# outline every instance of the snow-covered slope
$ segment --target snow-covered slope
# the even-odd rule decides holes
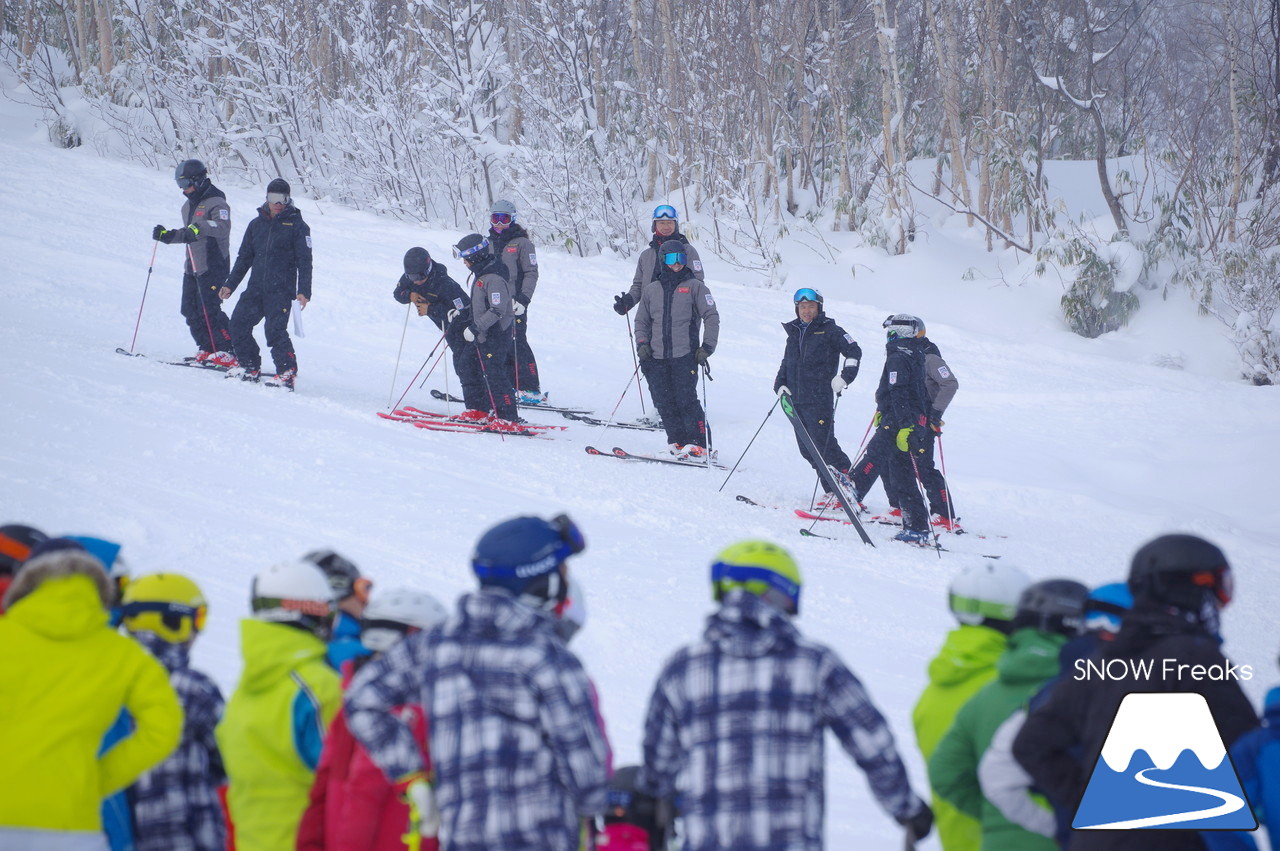
[[[1091,343],[1067,333],[1055,314],[1056,292],[1043,282],[1009,288],[999,278],[1016,259],[985,254],[981,239],[946,222],[901,258],[887,258],[834,233],[840,263],[817,265],[812,252],[789,250],[785,292],[744,286],[727,264],[705,257],[724,325],[706,396],[720,457],[732,465],[768,411],[793,288],[810,284],[825,291],[828,311],[862,342],[864,373],[840,401],[838,436],[852,455],[867,425],[883,353],[880,322],[890,311],[920,314],[962,383],[947,420],[945,459],[958,506],[969,529],[1009,535],[1008,539],[950,541],[958,552],[942,555],[885,543],[871,550],[844,529],[827,528],[839,541],[801,538],[791,512],[751,508],[733,500],[736,493],[787,506],[806,504],[814,484],[780,412],[773,415],[727,488],[717,491],[725,475],[588,457],[584,444],[655,450],[661,436],[574,426],[554,442],[429,433],[376,418],[387,403],[405,310],[389,297],[406,248],[420,243],[462,276],[447,247],[460,236],[297,199],[316,242],[314,300],[305,313],[307,338],[297,341],[301,378],[293,395],[112,353],[130,343],[153,246],[151,225],[177,222],[181,198],[168,174],[48,145],[28,113],[0,101],[0,370],[5,411],[0,420],[0,521],[27,521],[54,532],[95,534],[121,541],[134,571],[179,570],[196,576],[213,602],[209,628],[196,647],[195,659],[230,691],[240,668],[236,621],[246,614],[249,576],[267,564],[329,546],[355,560],[381,585],[409,583],[449,601],[474,585],[467,564],[471,545],[488,525],[515,514],[569,512],[586,532],[590,548],[572,564],[585,587],[592,618],[574,645],[598,683],[613,743],[623,763],[637,759],[643,711],[656,670],[669,652],[698,633],[709,610],[708,565],[719,548],[744,537],[771,537],[793,550],[805,574],[800,628],[839,650],[889,716],[919,789],[925,778],[908,719],[928,661],[952,623],[944,605],[947,580],[962,563],[990,551],[1040,577],[1071,576],[1093,584],[1122,578],[1133,549],[1154,534],[1174,529],[1200,533],[1221,544],[1237,567],[1238,601],[1226,614],[1227,653],[1260,672],[1246,687],[1255,699],[1275,677],[1275,600],[1280,517],[1275,497],[1280,391],[1232,381],[1231,353],[1212,324],[1152,302],[1127,331]],[[610,414],[632,369],[625,322],[610,310],[611,298],[631,280],[631,258],[576,258],[541,245],[542,276],[530,318],[531,336],[551,399]],[[834,746],[829,759],[828,847],[896,848],[901,833],[873,802],[857,770]],[[138,334],[139,351],[178,357],[194,350],[178,311],[181,250],[160,245]],[[398,395],[439,334],[413,315],[395,390]],[[235,246],[262,188],[225,186],[233,209]],[[628,417],[641,412],[634,386],[618,411]],[[1185,372],[1150,364],[1180,353]],[[414,390],[407,401],[431,408],[427,392]]]

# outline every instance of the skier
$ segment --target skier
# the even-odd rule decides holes
[[[425,248],[415,247],[408,250],[403,258],[404,271],[392,295],[399,303],[413,303],[419,316],[426,316],[445,333],[459,380],[466,409],[457,418],[478,422],[488,417],[489,402],[478,360],[461,334],[471,313],[470,300],[458,283],[451,278],[445,266],[433,260]]]
[[[1230,757],[1259,824],[1266,827],[1271,848],[1276,848],[1280,833],[1280,687],[1274,687],[1265,694],[1262,726],[1241,736],[1231,748]],[[1256,851],[1258,846],[1250,833],[1239,831],[1206,831],[1201,834],[1209,851]]]
[[[711,292],[688,265],[687,247],[683,242],[668,240],[660,246],[660,270],[654,279],[643,285],[635,322],[635,336],[640,366],[648,382],[654,405],[661,416],[672,456],[681,460],[706,458],[708,429],[704,411],[698,399],[697,382],[699,368],[705,368],[718,343],[719,315]],[[699,345],[701,325],[706,325]]]
[[[0,615],[4,615],[5,609],[3,601],[6,592],[14,576],[29,556],[31,549],[49,539],[47,535],[34,527],[21,524],[7,524],[0,527]]]
[[[436,777],[434,796],[439,806],[441,845],[453,851],[527,848],[578,849],[581,819],[604,814],[607,748],[592,705],[590,685],[580,663],[557,634],[553,624],[567,597],[567,560],[584,549],[582,534],[563,514],[550,521],[528,516],[504,521],[482,534],[471,561],[481,588],[460,598],[456,613],[441,626],[401,642],[360,670],[346,695],[345,706],[349,728],[387,775],[414,800],[429,795],[423,759],[411,731],[393,712],[406,703],[422,703],[429,720],[429,749]]]
[[[413,812],[351,734],[344,713],[340,713],[327,732],[308,807],[300,824],[296,848],[300,851],[404,851],[406,833],[413,827],[422,838],[419,848],[429,851],[439,849],[434,819],[423,828],[421,812]],[[442,604],[428,593],[406,588],[398,588],[374,594],[365,610],[363,641],[374,654],[384,653],[402,639],[443,622],[449,614]],[[430,768],[426,751],[427,720],[420,705],[408,704],[394,711],[409,727],[429,774]],[[346,676],[348,680],[370,657],[357,658]]]
[[[129,790],[136,851],[222,851],[227,847],[223,814],[217,791],[227,780],[213,732],[224,711],[223,695],[210,677],[190,667],[188,655],[206,620],[208,607],[200,588],[190,579],[179,574],[163,573],[141,576],[126,587],[122,603],[124,629],[162,663],[181,702],[184,716],[182,737],[177,750],[163,762],[141,776]]]
[[[1170,659],[1178,664],[1228,667],[1219,647],[1220,612],[1231,600],[1233,589],[1231,569],[1222,550],[1204,539],[1188,534],[1168,534],[1148,542],[1134,554],[1127,582],[1134,598],[1134,608],[1124,617],[1119,634],[1104,648],[1098,661],[1127,660],[1130,665],[1153,659],[1156,671]],[[1065,677],[1056,685],[1044,703],[1031,709],[1013,744],[1014,756],[1048,798],[1075,812],[1123,697],[1134,688],[1132,679],[1085,680]],[[1226,748],[1259,723],[1237,679],[1169,679],[1156,681],[1159,691],[1192,692],[1204,695]],[[1071,838],[1071,851],[1106,851],[1110,849],[1176,851],[1205,848],[1196,831],[1147,829],[1126,831],[1074,831]]]
[[[646,716],[639,788],[660,798],[679,795],[686,851],[787,849],[816,851],[823,847],[824,770],[823,735],[828,726],[865,774],[881,806],[918,839],[928,834],[932,821],[931,809],[913,793],[887,723],[859,681],[829,648],[805,639],[791,621],[798,612],[802,576],[788,552],[767,541],[745,540],[724,549],[711,566],[711,585],[719,609],[709,617],[702,641],[679,649],[665,664],[656,682]]]
[[[661,243],[672,240],[680,242],[686,246],[687,264],[696,278],[700,281],[704,279],[704,271],[697,249],[690,245],[688,239],[679,229],[679,216],[675,207],[664,204],[655,208],[652,218],[651,231],[653,235],[638,259],[636,269],[631,288],[615,297],[613,310],[620,315],[624,315],[639,302],[644,284],[656,279],[662,267],[658,257]]]
[[[611,851],[667,851],[673,828],[675,809],[674,802],[668,799],[657,799],[637,788],[640,766],[630,765],[619,768],[610,779],[608,790],[608,809],[605,815],[605,828],[597,843],[597,847]]]
[[[1053,838],[1025,829],[1006,818],[1001,811],[983,796],[978,774],[980,760],[997,729],[1047,681],[1059,674],[1059,653],[1065,644],[1083,632],[1088,588],[1074,580],[1052,579],[1036,582],[1022,591],[1011,627],[1007,648],[996,663],[997,676],[963,705],[928,761],[929,778],[937,796],[981,823],[981,848],[985,851],[1055,851],[1059,846]]]
[[[224,193],[212,184],[205,166],[200,160],[188,159],[179,164],[174,172],[177,185],[186,197],[181,211],[183,226],[173,230],[157,224],[153,229],[152,239],[167,244],[178,243],[185,246],[187,256],[184,265],[181,312],[197,345],[195,361],[228,369],[237,366],[228,318],[223,311],[219,291],[226,279],[230,264],[230,212]]]
[[[953,502],[944,478],[933,462],[934,444],[944,425],[942,416],[958,389],[958,381],[942,357],[935,343],[927,338],[924,321],[908,314],[896,314],[885,321],[885,328],[892,322],[915,327],[915,335],[924,351],[924,379],[928,402],[927,432],[915,436],[924,440],[924,451],[916,455],[916,464],[927,495],[931,514],[936,516],[932,523],[949,531],[959,531]],[[850,475],[861,502],[878,477],[886,478],[885,488],[891,505],[890,516],[901,517],[902,512],[896,495],[898,491],[887,483],[889,467],[894,462],[896,433],[885,427],[878,429],[864,454],[856,463]],[[876,412],[875,425],[882,426],[883,409]]]
[[[76,542],[53,538],[35,547],[5,594],[6,615],[0,621],[0,703],[4,716],[0,737],[4,768],[0,775],[0,848],[28,851],[106,851],[101,814],[102,798],[126,787],[142,773],[169,755],[179,743],[183,713],[163,667],[135,642],[109,628],[107,610],[114,600],[114,591],[101,563]],[[99,755],[103,737],[123,709],[134,719],[131,734],[105,755]]]
[[[471,274],[470,315],[463,314],[459,321],[465,321],[462,331],[463,341],[475,344],[469,347],[471,356],[477,359],[488,403],[485,408],[499,419],[512,423],[519,423],[511,372],[504,366],[509,363],[512,343],[512,328],[515,317],[506,267],[493,254],[488,240],[478,234],[468,234],[454,246],[455,255],[463,260]]]
[[[951,582],[948,594],[949,608],[960,625],[948,633],[941,648],[928,665],[929,683],[913,709],[912,720],[919,750],[927,763],[961,707],[996,675],[996,661],[1007,648],[1007,639],[1021,593],[1031,582],[1020,568],[1002,563],[986,561],[963,567]],[[982,838],[978,819],[964,814],[934,792],[933,810],[942,847],[948,851],[964,851],[978,847]]]
[[[497,200],[491,206],[488,238],[493,252],[503,263],[510,286],[514,319],[512,326],[512,346],[508,360],[508,373],[512,380],[519,403],[533,405],[545,402],[547,397],[540,389],[540,379],[535,356],[527,340],[528,308],[536,288],[539,274],[535,248],[523,226],[517,223],[517,209],[509,200]]]
[[[289,183],[277,177],[268,184],[266,200],[246,230],[234,265],[218,295],[226,301],[252,267],[247,288],[238,301],[231,317],[231,332],[240,366],[234,374],[243,380],[257,382],[260,376],[261,352],[252,334],[256,325],[265,319],[266,338],[276,370],[275,376],[267,380],[266,384],[293,389],[297,372],[297,360],[288,331],[291,305],[294,300],[304,310],[312,295],[312,242],[309,228],[292,202]]]
[[[359,570],[352,562],[333,551],[325,549],[307,553],[303,558],[321,569],[329,582],[337,606],[337,610],[326,653],[326,657],[332,667],[341,672],[345,663],[359,657],[367,656],[370,652],[362,642],[362,629],[361,622],[372,588],[372,582],[362,576]]]
[[[797,290],[792,298],[796,318],[783,324],[787,339],[783,358],[774,382],[774,394],[788,394],[804,427],[822,454],[821,458],[810,458],[798,434],[797,439],[801,454],[819,475],[825,494],[818,506],[835,508],[839,505],[839,498],[829,491],[821,475],[822,465],[834,468],[840,483],[852,493],[853,487],[846,475],[851,465],[850,459],[840,446],[834,432],[834,399],[856,378],[862,352],[852,336],[825,314],[823,297],[819,291],[805,287]]]
[[[331,632],[335,609],[332,590],[323,572],[311,562],[301,560],[273,565],[254,576],[251,591],[252,618],[241,621],[241,647],[245,668],[215,733],[229,780],[227,804],[237,851],[276,851],[293,846],[320,758],[324,734],[341,704],[340,678],[325,661],[325,643]]]

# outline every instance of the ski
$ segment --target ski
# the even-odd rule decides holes
[[[586,409],[565,407],[543,404],[536,404],[518,403],[516,407],[529,410],[541,410],[554,412],[562,414],[588,414],[593,413]],[[460,398],[436,389],[431,389],[431,394],[434,399],[460,404],[465,404],[464,400]]]
[[[376,412],[380,418],[409,424],[417,428],[435,432],[452,433],[485,433],[505,436],[534,438],[548,440],[553,439],[543,434],[535,431],[519,430],[512,430],[490,426],[482,423],[472,424],[408,417],[400,417],[382,412]]]
[[[623,429],[654,431],[664,431],[663,427],[659,425],[654,425],[638,421],[630,422],[610,422],[594,417],[572,411],[565,411],[561,414],[571,420],[579,422],[592,426],[599,426]]]
[[[638,454],[630,453],[618,447],[614,447],[609,453],[591,446],[585,448],[588,454],[604,457],[613,457],[622,460],[631,460],[704,469],[708,469],[708,464],[701,461],[686,461],[673,458],[665,458],[653,455]],[[718,469],[727,469],[722,465],[713,462],[712,466]]]
[[[829,491],[841,497],[841,508],[857,531],[864,544],[874,547],[876,546],[859,521],[855,513],[849,506],[857,503],[852,497],[857,494],[846,494],[833,470],[828,465],[822,464],[819,473]],[[806,448],[810,458],[820,459],[822,455],[798,416],[791,397],[787,392],[780,396],[782,409],[790,421],[798,437]]]
[[[805,519],[817,521],[831,521],[840,523],[844,525],[852,525],[845,519],[833,516],[821,516],[803,509],[794,509],[796,516]],[[949,549],[938,544],[928,543],[930,544],[909,544],[917,548],[935,550],[942,552],[954,552]],[[1000,559],[1001,555],[991,554],[980,554],[983,558]],[[895,523],[894,526],[900,526],[900,523]],[[975,534],[975,538],[983,538]]]
[[[393,414],[408,418],[425,419],[431,421],[440,421],[466,425],[483,425],[485,421],[476,421],[460,420],[451,415],[419,409],[412,406],[405,406],[404,408],[396,409]],[[519,423],[520,427],[526,430],[542,431],[557,430],[566,430],[568,426],[526,423]]]
[[[819,538],[827,540],[838,540],[829,536],[819,534],[814,532],[809,529],[803,527],[798,530],[802,536],[807,537]]]
[[[224,366],[204,364],[191,358],[178,361],[165,360],[149,356],[143,353],[134,353],[117,346],[116,353],[129,357],[142,358],[156,363],[226,373],[229,368]]]
[[[946,529],[936,520],[932,520],[931,525],[941,534],[967,535],[977,539],[1008,539],[1008,535],[996,535],[976,533],[958,526],[954,529]],[[864,519],[869,522],[896,527],[900,527],[902,523],[900,516],[886,515],[872,515]]]

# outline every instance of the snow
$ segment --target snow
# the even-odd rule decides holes
[[[170,358],[194,351],[178,310],[182,251],[160,244],[148,283],[152,225],[177,223],[181,199],[167,170],[99,158],[92,147],[57,150],[29,110],[0,99],[0,315],[6,321],[0,344],[5,412],[0,429],[0,521],[117,539],[135,573],[176,569],[197,578],[211,601],[211,618],[193,656],[229,693],[241,669],[236,622],[247,614],[249,577],[268,564],[328,546],[353,559],[381,586],[414,585],[449,603],[474,585],[467,563],[473,541],[489,525],[516,514],[569,512],[585,531],[589,549],[570,564],[585,588],[591,619],[573,645],[597,682],[619,765],[637,760],[644,707],[660,664],[679,645],[695,638],[710,610],[708,567],[717,550],[746,536],[776,539],[794,552],[805,575],[800,629],[835,648],[864,682],[892,724],[918,791],[927,788],[909,719],[929,661],[953,623],[945,608],[946,583],[959,567],[993,551],[1037,577],[1070,576],[1094,585],[1121,579],[1132,551],[1161,531],[1194,531],[1222,545],[1236,569],[1238,600],[1224,615],[1227,655],[1257,671],[1244,688],[1256,702],[1275,679],[1275,618],[1280,511],[1273,497],[1280,389],[1245,385],[1222,328],[1187,305],[1138,289],[1144,306],[1126,329],[1090,342],[1068,332],[1056,310],[1060,286],[1017,277],[1018,255],[985,253],[983,235],[954,215],[920,232],[907,255],[891,257],[848,233],[824,233],[838,259],[833,265],[796,241],[779,242],[787,288],[815,285],[826,293],[827,311],[863,344],[863,372],[839,403],[837,436],[853,455],[873,411],[872,395],[882,362],[881,320],[894,311],[920,314],[960,380],[961,390],[946,417],[945,459],[960,513],[970,530],[1008,535],[1008,539],[951,539],[943,557],[885,542],[891,530],[873,526],[874,550],[834,523],[817,530],[840,540],[804,539],[791,512],[752,508],[734,500],[734,493],[789,507],[806,504],[814,485],[781,412],[774,413],[723,493],[724,475],[589,457],[583,445],[657,450],[661,435],[572,426],[555,443],[426,432],[375,417],[386,404],[406,310],[390,298],[405,249],[421,244],[463,278],[447,247],[462,234],[298,198],[316,243],[314,298],[305,313],[307,338],[297,341],[300,387],[295,395],[112,353],[129,345],[146,285],[137,350]],[[625,323],[609,306],[632,279],[633,258],[581,257],[541,244],[539,289],[530,315],[531,337],[551,400],[610,415],[633,371]],[[720,457],[731,466],[773,405],[771,388],[792,310],[788,292],[752,286],[708,251],[702,254],[724,324],[705,393]],[[855,765],[831,742],[828,758],[828,847],[900,848],[901,831],[874,803]],[[394,392],[399,393],[439,334],[412,315]],[[230,199],[235,246],[263,188],[223,185]],[[626,418],[642,411],[633,385],[617,409]],[[422,389],[406,402],[439,409]]]

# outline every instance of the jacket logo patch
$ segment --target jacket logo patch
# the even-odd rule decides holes
[[[896,384],[897,372],[895,371],[890,371],[888,375],[888,383],[891,385]]]
[[[700,260],[695,259],[690,261],[689,266],[696,272],[701,272],[703,269],[703,267]]]
[[[705,296],[706,302],[709,307],[714,307],[715,305],[712,295],[706,294]]]
[[[517,246],[513,245],[508,247],[504,250],[508,253],[517,253],[520,247]]]
[[[312,239],[309,233],[305,238],[306,245],[308,249],[312,248]]]
[[[195,214],[198,218],[199,217],[203,216],[205,211],[202,209],[197,209],[197,210]]]
[[[530,252],[527,256],[530,266],[536,266],[537,262],[536,253]]]
[[[490,294],[491,305],[498,306],[502,303],[502,297],[500,292],[494,292]]]
[[[224,221],[229,220],[229,210],[225,209],[219,209],[219,218]]]
[[[946,365],[938,367],[937,371],[939,375],[943,378],[950,378],[950,373]]]
[[[454,298],[453,303],[454,307],[459,310],[463,309],[463,302],[461,298]]]
[[[844,338],[849,344],[853,344],[854,340],[850,334],[844,334]]]

